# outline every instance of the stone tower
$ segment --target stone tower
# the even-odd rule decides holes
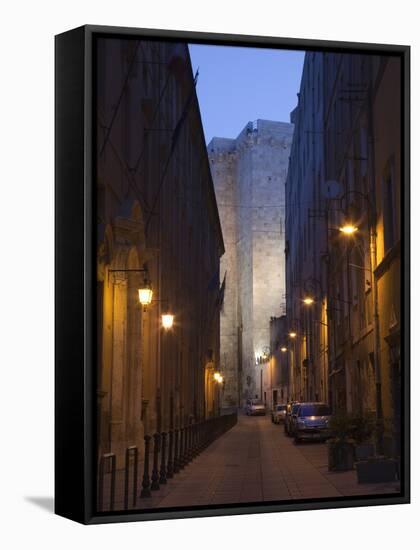
[[[221,347],[220,364],[225,381],[222,406],[242,406],[248,397],[263,397],[260,378],[256,369],[257,358],[268,352],[270,344],[270,318],[284,314],[285,296],[285,260],[284,256],[285,198],[285,184],[293,132],[293,124],[262,120],[247,124],[236,139],[213,138],[208,146],[208,151],[225,245],[225,253],[221,260],[221,280],[226,275],[224,302],[221,317]]]

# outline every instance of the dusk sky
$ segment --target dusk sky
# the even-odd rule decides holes
[[[199,68],[197,91],[207,144],[214,136],[221,137],[235,138],[249,121],[265,119],[289,122],[291,112],[297,104],[297,94],[299,90],[304,57],[304,52],[272,49],[198,45],[189,45],[194,73]]]

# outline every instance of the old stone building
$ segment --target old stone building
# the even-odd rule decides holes
[[[186,44],[100,38],[97,44],[96,102],[97,106],[97,161],[96,165],[97,199],[97,277],[98,453],[116,453],[118,467],[122,464],[126,447],[136,445],[142,454],[144,435],[184,425],[219,413],[219,389],[212,375],[219,366],[219,260],[224,250],[223,241],[189,56]],[[139,303],[138,289],[145,286],[144,279],[151,283],[154,299],[145,309]],[[161,324],[164,312],[174,315],[174,326],[166,332]]]
[[[284,404],[291,399],[290,372],[289,366],[290,356],[288,352],[288,340],[287,319],[285,314],[280,317],[272,317],[270,320],[270,348],[271,352],[268,361],[268,368],[263,367],[265,387],[270,388],[271,400],[273,408],[277,404]]]
[[[264,374],[257,366],[263,364],[270,353],[270,318],[282,315],[285,301],[284,230],[284,211],[285,207],[284,186],[293,131],[293,124],[271,121],[259,120],[253,123],[248,123],[236,139],[213,138],[208,146],[208,150],[226,250],[221,262],[221,278],[226,277],[223,310],[221,314],[221,367],[225,382],[223,396],[223,406],[242,405],[247,398],[259,397],[271,404],[272,395],[267,395],[268,387],[264,389]]]
[[[290,116],[295,127],[286,185],[286,287],[288,332],[287,349],[290,372],[290,395],[292,399],[321,400],[328,400],[328,365],[326,324],[326,282],[327,240],[325,198],[323,185],[325,181],[323,139],[323,54],[313,53],[306,53],[297,106]],[[303,301],[307,297],[313,299],[313,304],[306,305]]]
[[[400,441],[401,378],[400,355],[400,312],[401,292],[400,269],[400,145],[401,141],[400,60],[392,57],[356,54],[314,53],[306,54],[298,105],[291,118],[296,124],[286,189],[287,309],[288,326],[302,336],[290,345],[293,384],[297,398],[329,400],[335,411],[375,415],[377,422],[377,441],[381,452],[398,456]]]

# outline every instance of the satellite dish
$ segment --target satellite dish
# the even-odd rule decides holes
[[[324,190],[323,194],[326,199],[337,199],[341,197],[343,193],[343,186],[341,182],[334,180],[329,180],[325,182],[324,186]]]

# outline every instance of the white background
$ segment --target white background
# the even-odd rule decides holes
[[[339,40],[410,44],[412,48],[412,210],[415,215],[419,207],[418,177],[420,85],[418,57],[420,34],[414,0],[348,1],[297,0],[281,1],[249,0],[231,1],[144,0],[140,2],[123,0],[15,1],[3,2],[1,7],[0,122],[1,159],[0,170],[0,237],[1,241],[0,282],[1,339],[0,352],[0,442],[0,544],[2,548],[99,548],[104,549],[136,547],[149,548],[240,548],[279,547],[353,549],[415,547],[419,539],[418,471],[419,458],[418,353],[413,353],[412,378],[414,440],[412,454],[413,501],[411,505],[229,517],[84,527],[52,514],[53,476],[53,48],[53,35],[86,23],[153,28],[162,28]],[[413,231],[413,309],[415,321],[420,304],[416,282],[420,277],[416,243],[420,236],[414,216]],[[412,339],[418,337],[414,323]]]

